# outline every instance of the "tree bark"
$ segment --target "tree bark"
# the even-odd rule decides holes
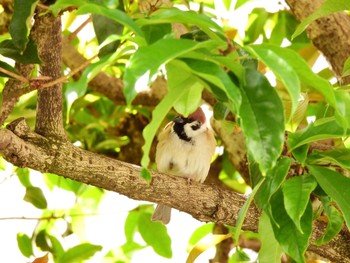
[[[62,43],[61,20],[61,16],[54,17],[52,13],[43,14],[38,12],[35,17],[35,22],[31,32],[32,36],[38,47],[38,54],[42,61],[40,68],[41,75],[50,77],[53,80],[60,78],[62,74]],[[62,109],[63,105],[62,94],[62,84],[59,83],[49,88],[39,89],[38,92],[36,122],[36,132],[45,136],[55,136],[59,138],[65,138],[65,133],[63,127],[63,122]]]
[[[66,141],[59,141],[55,139],[46,138],[30,130],[23,118],[8,125],[8,129],[0,129],[0,153],[8,161],[19,167],[28,167],[43,172],[50,172],[71,179],[125,195],[133,199],[162,203],[190,214],[195,218],[201,221],[235,226],[238,212],[246,201],[246,197],[231,190],[224,189],[216,185],[210,185],[193,182],[189,184],[185,178],[151,172],[152,180],[149,184],[140,177],[141,168],[137,166],[83,150],[74,146]],[[314,221],[311,243],[309,250],[323,257],[336,262],[350,262],[350,236],[348,231],[342,231],[332,241],[321,247],[313,245],[313,241],[321,236],[326,226],[325,222]],[[257,232],[260,212],[253,204],[249,209],[243,225],[243,230]]]
[[[321,51],[330,64],[335,74],[341,82],[341,84],[350,84],[350,76],[343,79],[341,77],[344,63],[350,55],[350,16],[344,12],[338,12],[326,17],[318,19],[309,25],[307,32],[309,37],[317,49]],[[316,11],[322,4],[325,0],[316,0],[312,1],[308,0],[286,0],[286,2],[289,6],[297,19],[301,21]]]

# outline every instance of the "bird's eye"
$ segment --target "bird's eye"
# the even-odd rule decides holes
[[[200,123],[195,123],[197,124],[191,125],[192,130],[198,130],[200,127],[201,126]]]

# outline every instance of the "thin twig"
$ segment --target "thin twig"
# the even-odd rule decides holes
[[[0,67],[0,72],[2,72],[13,78],[14,78],[20,81],[25,83],[29,83],[29,80],[22,76],[13,72],[12,72]]]
[[[102,214],[96,213],[92,213],[88,214],[75,214],[69,215],[71,214],[58,216],[53,215],[44,217],[24,217],[26,216],[18,217],[0,217],[0,221],[3,220],[39,220],[37,221],[44,220],[52,220],[61,219],[67,217],[78,217],[97,216],[107,216]],[[109,214],[108,216],[110,216]]]
[[[76,74],[80,71],[87,67],[91,62],[91,61],[97,57],[97,55],[96,55],[92,57],[75,69],[73,70],[68,74],[50,82],[44,84],[39,88],[45,88],[50,87],[59,83],[62,83],[67,80],[71,77]]]
[[[92,19],[90,15],[89,18],[84,21],[81,25],[68,36],[68,40],[71,41],[75,38],[80,31],[89,23],[93,20]]]

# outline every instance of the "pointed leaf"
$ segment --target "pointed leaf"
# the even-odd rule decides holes
[[[302,233],[302,229],[300,223],[301,217],[302,217],[309,202],[311,192],[317,187],[317,183],[313,177],[308,175],[304,175],[302,176],[296,176],[290,179],[285,182],[282,188],[283,191],[285,208],[287,213],[295,224],[298,230]]]
[[[256,195],[255,200],[258,206],[266,211],[270,208],[269,207],[270,200],[273,195],[281,186],[285,179],[288,174],[289,169],[291,164],[291,159],[289,158],[284,157],[279,160],[278,161],[276,165],[272,170],[267,173],[266,178]]]
[[[198,48],[205,46],[203,43],[197,43],[193,41],[180,39],[162,39],[149,46],[139,48],[130,59],[124,74],[124,94],[129,105],[136,95],[138,90],[142,89],[148,86],[149,83],[153,76],[157,73],[160,66],[181,55]]]
[[[69,249],[59,257],[57,261],[60,263],[72,263],[81,262],[90,258],[97,252],[102,250],[102,246],[90,244],[91,243],[83,243]]]
[[[17,70],[15,68],[8,64],[2,61],[0,61],[0,68],[1,68],[16,74],[19,74]],[[6,74],[7,73],[0,72],[0,77],[3,77],[12,78],[12,77]]]
[[[186,263],[193,263],[198,257],[200,255],[209,248],[214,246],[227,239],[232,237],[232,235],[231,234],[227,234],[225,235],[212,235],[211,234],[210,239],[203,239],[196,244],[192,249],[189,254],[187,258]]]
[[[272,225],[275,236],[283,250],[285,252],[297,262],[304,263],[305,261],[304,255],[307,248],[309,244],[309,240],[311,235],[312,229],[312,207],[310,201],[308,204],[304,214],[301,218],[301,224],[302,233],[297,229],[295,225],[291,219],[288,215],[284,207],[283,192],[279,191],[272,197],[271,201],[273,220],[271,220]]]
[[[265,180],[265,178],[262,178],[259,183],[255,186],[252,192],[244,204],[241,208],[238,214],[237,218],[235,231],[234,236],[234,241],[237,246],[238,246],[239,238],[245,217],[247,213],[251,203],[253,201],[256,194],[260,187],[263,183]]]
[[[186,11],[180,10],[176,8],[163,8],[165,9],[160,9],[155,12],[149,17],[146,19],[139,19],[136,23],[141,26],[154,24],[175,23],[179,23],[193,25],[200,28],[204,32],[213,39],[223,41],[225,40],[224,35],[222,28],[207,16],[197,13],[193,11]],[[221,35],[220,38],[217,34]]]
[[[31,25],[31,21],[36,5],[39,0],[14,0],[14,11],[9,28],[13,43],[20,53],[25,50],[28,42],[28,37]]]
[[[259,232],[261,244],[261,247],[259,251],[259,263],[279,263],[281,262],[282,250],[278,242],[275,238],[270,220],[267,214],[263,212],[261,215],[259,222]]]
[[[37,187],[30,186],[26,188],[26,193],[23,199],[23,200],[28,202],[32,204],[36,207],[40,209],[44,209],[47,208],[47,202],[45,197],[41,189]]]
[[[350,149],[344,148],[338,148],[340,149],[336,149],[328,151],[321,152],[315,151],[310,155],[308,156],[307,160],[309,164],[326,165],[330,163],[341,166],[342,167],[348,170],[350,170],[350,161],[349,163],[350,157]]]
[[[321,245],[325,244],[332,240],[341,230],[344,222],[344,218],[343,217],[340,213],[331,203],[330,198],[323,198],[321,199],[324,209],[325,213],[328,217],[328,221],[327,226],[323,234],[319,239],[315,240],[315,244],[320,246]]]
[[[205,224],[196,229],[192,234],[188,242],[188,244],[191,248],[193,246],[203,238],[209,234],[211,234],[213,230],[214,224],[212,223],[209,223]]]
[[[334,118],[325,118],[316,121],[308,126],[307,128],[298,131],[294,133],[289,134],[288,143],[290,150],[292,150],[298,147],[311,142],[324,139],[333,138],[339,138],[347,134],[350,134],[350,130],[347,130],[345,134],[343,129]]]
[[[171,244],[171,240],[167,232],[167,228],[163,224],[159,222],[155,222],[151,221],[151,213],[142,212],[139,218],[138,225],[139,231],[142,237],[147,244],[150,245],[157,254],[166,258],[171,258],[172,256]]]
[[[314,176],[321,187],[338,205],[343,213],[346,224],[349,230],[350,228],[350,196],[348,192],[350,188],[350,178],[346,177],[338,172],[331,170],[327,168],[316,166],[310,165],[308,166],[310,173]]]
[[[259,45],[252,45],[248,48],[253,51],[256,56],[273,71],[277,78],[282,81],[289,93],[291,99],[292,105],[291,115],[294,114],[297,107],[300,96],[300,83],[299,78],[296,72],[293,67],[281,54],[285,52],[287,48],[283,48],[269,44],[263,44]]]
[[[277,158],[280,156],[284,139],[284,116],[282,103],[276,91],[262,74],[252,69],[246,69],[246,76],[244,88],[241,88],[242,98],[242,103],[239,111],[241,119],[241,127],[245,136],[246,140],[247,149],[254,159],[259,165],[260,170],[264,174],[275,165]]]
[[[331,0],[327,0],[323,2],[323,4],[315,12],[302,21],[295,31],[292,37],[293,38],[294,38],[303,32],[310,23],[319,18],[327,16],[333,13],[341,11],[350,10],[350,3],[347,1]]]
[[[25,50],[21,53],[14,45],[14,44],[12,40],[5,40],[0,43],[0,54],[4,56],[12,59],[20,63],[27,64],[38,64],[42,63],[38,55],[37,48],[37,47],[33,40],[30,39],[26,46]]]
[[[350,75],[350,57],[348,57],[346,61],[345,60],[342,72],[342,77],[346,77],[346,76]]]
[[[31,257],[29,256],[33,255],[33,248],[31,239],[26,234],[22,233],[18,233],[17,235],[17,239],[18,247],[23,255],[26,257]]]

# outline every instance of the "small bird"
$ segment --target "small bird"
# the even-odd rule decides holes
[[[158,142],[156,150],[156,161],[158,171],[173,175],[182,176],[194,181],[203,183],[207,176],[210,167],[210,163],[215,151],[216,143],[214,135],[208,128],[206,124],[206,118],[202,109],[199,107],[195,112],[191,114],[186,118],[182,116],[176,116],[173,121],[168,123],[158,137]],[[152,216],[152,221],[160,221],[164,224],[169,223],[171,215],[171,207],[162,204],[158,204]]]

